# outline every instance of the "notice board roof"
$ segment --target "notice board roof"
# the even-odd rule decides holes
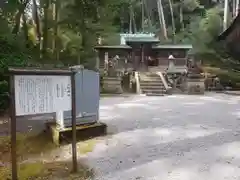
[[[220,34],[217,38],[218,41],[223,40],[225,40],[227,36],[228,36],[233,32],[235,28],[239,28],[240,22],[240,13],[238,13],[238,14],[234,20],[232,22],[228,28]]]
[[[32,68],[9,68],[8,71],[10,74],[17,75],[69,75],[73,74],[73,72],[67,68],[65,69],[48,69]]]

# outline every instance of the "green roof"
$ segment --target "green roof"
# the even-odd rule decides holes
[[[174,45],[168,44],[170,45],[158,45],[151,47],[154,49],[189,49],[187,50],[192,49],[192,45],[185,45],[187,44],[183,45],[180,44],[176,45],[178,44]]]
[[[125,41],[128,42],[156,42],[156,43],[160,42],[159,39],[158,39],[154,37],[125,37]]]
[[[132,49],[132,47],[125,45],[99,45],[94,47],[96,49]]]

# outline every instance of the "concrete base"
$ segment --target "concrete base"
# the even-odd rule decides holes
[[[107,130],[107,125],[103,123],[99,122],[95,122],[97,123],[82,125],[76,126],[76,130],[77,132],[76,137],[77,135],[77,140],[83,140],[99,136],[104,135],[106,134]],[[63,143],[66,144],[70,143],[72,138],[72,128],[70,127],[61,129],[57,124],[53,123],[46,123],[47,129],[51,136],[54,144],[59,145]]]

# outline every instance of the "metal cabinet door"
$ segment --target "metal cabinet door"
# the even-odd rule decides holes
[[[84,103],[83,102],[82,108],[81,110],[84,121],[89,122],[89,123],[94,122],[98,120],[99,108],[100,91],[99,78],[99,73],[98,73],[94,71],[84,69],[83,71],[82,78],[83,78],[82,85],[82,99]]]
[[[76,74],[75,80],[76,86],[76,102],[77,120],[77,124],[85,124],[92,123],[97,121],[99,116],[99,100],[100,96],[99,85],[99,74],[96,72],[89,70],[85,70],[85,69],[80,72]],[[71,111],[65,111],[64,114],[64,122],[65,126],[71,126]]]

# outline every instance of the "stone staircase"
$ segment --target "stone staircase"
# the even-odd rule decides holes
[[[139,74],[139,78],[140,88],[142,94],[151,95],[162,95],[166,94],[166,89],[159,75],[153,72],[142,72]]]

